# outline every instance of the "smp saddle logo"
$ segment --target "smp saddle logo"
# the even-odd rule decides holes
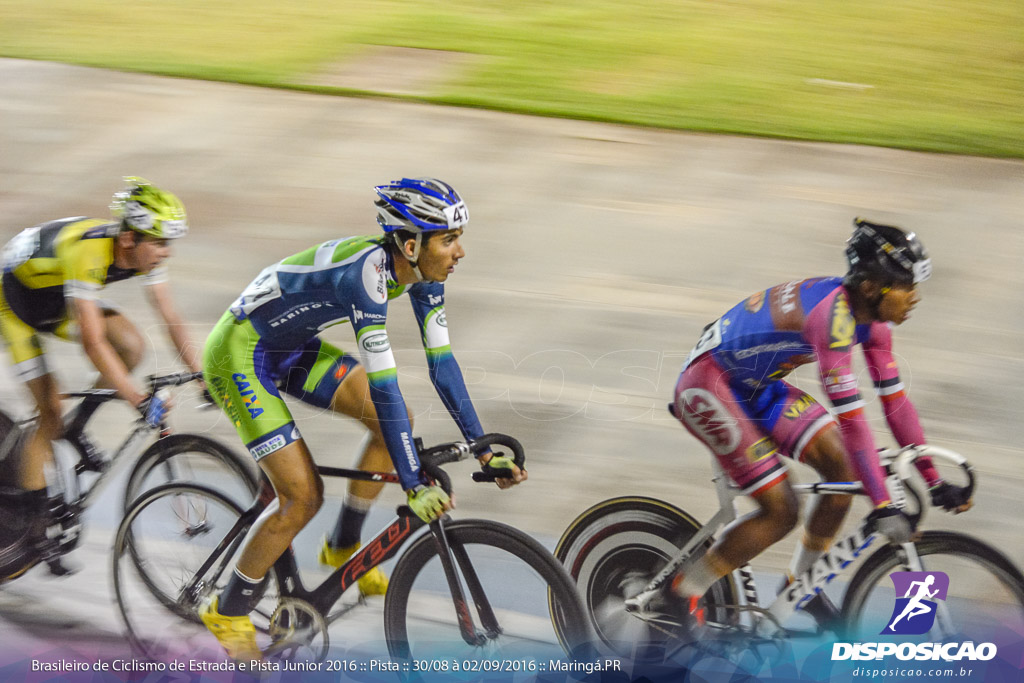
[[[943,572],[894,572],[890,576],[894,584],[896,598],[893,611],[886,627],[880,632],[884,635],[922,635],[932,628],[936,615],[938,600],[946,601],[949,584],[949,576]]]

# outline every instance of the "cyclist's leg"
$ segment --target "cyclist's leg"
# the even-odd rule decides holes
[[[765,421],[783,453],[813,467],[825,481],[851,481],[853,476],[844,456],[838,430],[833,418],[814,398],[788,383],[779,381],[780,390],[775,400],[764,408]],[[852,497],[839,495],[811,496],[808,506],[804,532],[796,547],[780,589],[788,585],[798,576],[808,571],[829,548],[849,508]],[[838,626],[839,611],[825,593],[819,593],[800,607],[825,628],[833,630]]]
[[[673,412],[690,432],[710,449],[724,469],[745,494],[752,496],[759,508],[727,527],[714,546],[700,558],[696,558],[683,567],[676,589],[682,595],[702,595],[717,579],[747,562],[788,533],[797,522],[797,506],[795,496],[786,478],[786,468],[778,457],[774,441],[762,431],[748,413],[747,398],[740,396],[729,386],[727,374],[709,354],[692,364],[681,376],[676,388]]]
[[[40,492],[32,495],[40,499],[39,505],[45,497],[46,484],[43,467],[53,459],[52,440],[59,438],[62,430],[60,400],[55,378],[48,370],[39,333],[15,315],[8,306],[0,288],[0,332],[11,356],[15,376],[25,383],[31,393],[39,415],[39,420],[35,432],[28,438],[19,458],[16,481],[4,482],[27,491]]]
[[[357,468],[366,471],[393,471],[393,465],[384,441],[375,407],[370,397],[366,371],[353,356],[330,344],[317,339],[307,344],[300,357],[288,371],[281,389],[313,406],[330,409],[335,412],[359,420],[368,430],[357,460]],[[370,508],[383,487],[383,482],[351,481],[339,517],[320,554],[321,563],[339,567],[359,547],[363,525]],[[359,585],[364,594],[383,594],[387,587],[387,579],[377,567],[360,578]]]
[[[807,393],[785,382],[780,382],[786,391],[780,391],[778,399],[764,410],[771,434],[779,445],[781,452],[809,465],[826,481],[854,481],[855,477],[847,462],[837,426],[828,411]],[[798,545],[789,569],[788,580],[807,571],[828,548],[843,522],[852,501],[852,496],[826,495],[812,497],[808,508],[804,534]]]
[[[208,338],[204,350],[204,377],[213,397],[231,420],[243,441],[271,482],[277,495],[251,529],[237,565],[221,594],[201,607],[200,617],[233,658],[259,658],[253,625],[247,615],[260,594],[257,588],[271,566],[321,506],[323,485],[311,457],[274,382],[275,369],[289,360],[290,354],[278,354],[266,349],[249,321],[236,321],[229,311],[219,321]]]
[[[60,437],[63,429],[59,391],[53,373],[45,373],[25,382],[35,402],[39,415],[35,430],[26,441],[21,457],[19,486],[29,492],[39,492],[39,505],[44,502],[46,485],[44,471],[45,465],[53,460],[53,451],[52,442]]]

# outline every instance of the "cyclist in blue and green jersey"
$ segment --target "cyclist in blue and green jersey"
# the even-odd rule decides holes
[[[205,344],[204,372],[212,393],[275,488],[277,498],[255,525],[226,588],[201,608],[201,618],[235,660],[260,658],[249,616],[258,587],[269,568],[321,506],[323,486],[308,450],[281,395],[282,391],[306,403],[359,419],[370,431],[358,465],[365,470],[389,470],[393,463],[414,513],[429,522],[452,506],[446,493],[423,479],[407,410],[398,386],[396,364],[385,327],[389,301],[407,292],[418,322],[432,382],[466,439],[484,435],[450,346],[444,304],[444,283],[465,253],[459,240],[468,221],[466,205],[452,187],[436,179],[401,179],[376,188],[378,221],[385,234],[333,240],[315,246],[264,269],[221,318]],[[352,481],[338,524],[320,552],[321,563],[340,567],[358,548],[363,520],[382,483]],[[317,337],[327,327],[346,322],[353,326],[361,361]],[[512,477],[497,480],[503,489],[528,478],[508,458],[487,453],[480,458],[483,467],[512,469]],[[386,591],[387,579],[375,568],[359,580],[362,593],[380,594]]]

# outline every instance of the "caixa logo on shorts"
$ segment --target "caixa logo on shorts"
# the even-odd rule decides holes
[[[896,600],[892,614],[881,634],[888,635],[918,635],[926,633],[931,629],[936,616],[937,600],[945,601],[949,585],[948,575],[939,571],[932,572],[895,572],[890,575],[895,587]]]

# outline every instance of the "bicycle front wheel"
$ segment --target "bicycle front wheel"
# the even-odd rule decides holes
[[[200,434],[173,434],[156,441],[142,454],[129,475],[125,491],[125,511],[141,493],[160,485],[170,483],[192,483],[201,484],[221,491],[242,504],[247,504],[253,500],[258,489],[258,470],[251,458],[240,455],[235,451],[214,440]]]
[[[203,600],[223,588],[236,560],[246,529],[236,525],[242,513],[239,505],[217,490],[194,484],[167,484],[146,492],[130,507],[116,534],[113,551],[113,585],[119,613],[129,641],[139,654],[153,660],[165,661],[200,656],[219,657],[220,649],[215,639],[199,621],[197,611]],[[264,588],[264,595],[253,619],[258,629],[265,625],[277,602],[276,581],[271,570]]]
[[[531,662],[547,661],[576,651],[588,641],[586,619],[570,579],[548,550],[530,536],[508,525],[486,520],[464,520],[444,523],[444,532],[454,558],[466,604],[455,605],[433,533],[422,534],[399,559],[391,579],[384,606],[385,634],[390,655],[404,660],[493,661],[498,659],[519,663],[527,673]],[[558,614],[578,627],[560,633],[554,628],[550,614]]]
[[[915,544],[923,572],[918,575],[889,578],[895,573],[912,571],[901,548],[889,545],[870,556],[852,580],[844,600],[842,612],[846,620],[846,638],[851,641],[907,641],[917,639],[923,642],[973,641],[977,643],[990,642],[998,645],[1009,636],[1024,633],[1024,577],[1008,558],[996,549],[974,538],[951,532],[926,531]],[[913,597],[907,589],[911,580],[925,582],[926,587],[940,588],[946,585],[943,573],[948,577],[948,590],[943,600],[940,592],[934,599],[906,611],[907,600]],[[896,622],[895,634],[887,627]]]

